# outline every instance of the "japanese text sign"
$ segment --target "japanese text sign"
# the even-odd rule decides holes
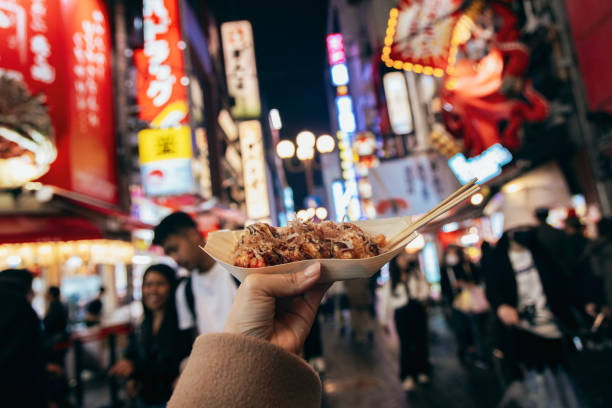
[[[235,119],[251,119],[259,117],[261,110],[256,65],[253,35],[251,25],[248,21],[235,21],[221,24],[221,28],[228,92],[234,99],[234,105],[230,111]]]
[[[329,65],[332,66],[345,62],[346,58],[343,39],[342,34],[338,33],[335,33],[327,35],[326,39],[328,55]]]
[[[22,81],[32,94],[44,94],[55,133],[58,157],[41,181],[113,204],[118,204],[116,172],[115,139],[113,121],[110,24],[105,2],[101,0],[20,0],[16,1],[0,1],[0,73]]]
[[[261,124],[257,121],[248,121],[239,123],[239,133],[243,164],[243,168],[247,215],[250,219],[255,220],[265,218],[270,216],[270,203],[268,193],[263,141]]]
[[[134,58],[138,73],[137,86],[138,90],[137,99],[140,110],[139,115],[142,120],[153,122],[156,127],[171,126],[187,122],[187,91],[181,81],[185,76],[183,53],[184,43],[181,39],[180,20],[178,0],[144,0],[143,5],[144,27],[144,49],[135,51]]]

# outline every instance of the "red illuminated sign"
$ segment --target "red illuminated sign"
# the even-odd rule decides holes
[[[138,69],[138,78],[137,82],[138,94],[137,98],[140,109],[140,118],[149,122],[162,122],[171,116],[175,122],[183,123],[187,122],[187,96],[185,86],[180,82],[185,76],[183,56],[180,23],[178,0],[144,0],[144,49],[134,52],[135,63]]]
[[[110,24],[104,0],[19,0],[11,2],[0,1],[0,73],[23,81],[33,94],[43,93],[53,124],[58,152],[58,157],[41,181],[113,204],[118,204],[112,90]]]
[[[342,34],[337,33],[327,35],[326,40],[328,53],[328,57],[330,66],[345,62],[346,58],[343,39]]]

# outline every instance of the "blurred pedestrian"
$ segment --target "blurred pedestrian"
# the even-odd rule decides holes
[[[144,314],[143,320],[132,337],[124,357],[110,369],[109,374],[128,379],[126,386],[126,391],[129,396],[133,397],[137,395],[138,407],[163,407],[171,396],[174,384],[179,375],[180,364],[189,354],[193,337],[189,331],[179,331],[174,298],[174,294],[176,287],[175,271],[167,265],[157,264],[149,267],[144,273],[142,287],[142,298]]]
[[[429,285],[417,262],[410,260],[410,256],[403,252],[392,260],[389,266],[390,279],[386,283],[382,290],[381,305],[381,317],[383,326],[388,332],[388,322],[393,318],[400,345],[400,378],[404,390],[409,391],[414,390],[417,380],[420,384],[429,382],[429,372],[428,321],[426,304],[429,294]]]
[[[47,309],[43,322],[44,327],[45,341],[51,348],[55,348],[55,346],[68,340],[68,312],[61,300],[61,293],[59,287],[55,286],[52,286],[48,288],[46,295]],[[58,355],[53,358],[58,358],[54,362],[63,366],[63,359]]]
[[[43,320],[44,334],[44,344],[46,365],[49,395],[49,399],[59,407],[67,406],[67,402],[69,391],[69,385],[65,370],[65,358],[69,345],[68,316],[68,312],[61,300],[61,295],[59,287],[55,286],[50,286],[47,291],[45,296],[47,304],[47,310]]]
[[[176,212],[163,219],[155,229],[153,244],[163,247],[165,254],[173,259],[177,264],[190,272],[190,277],[181,281],[177,287],[176,296],[176,303],[179,326],[181,330],[193,329],[200,334],[211,332],[220,332],[223,328],[226,319],[236,294],[236,285],[230,274],[210,256],[199,248],[207,243],[197,228],[195,221],[187,214],[183,212]]]
[[[586,227],[572,211],[565,221],[565,230],[568,235],[569,244],[567,252],[570,254],[569,271],[570,269],[570,284],[572,288],[573,304],[582,305],[580,311],[586,313],[589,319],[595,317],[598,306],[603,303],[603,283],[595,274],[590,260],[591,256],[591,250],[593,243],[585,234]]]
[[[31,301],[33,297],[32,284],[32,275],[29,271],[22,269],[11,269],[0,272],[0,401],[2,406],[11,407],[47,407],[47,383],[45,369],[45,359],[43,347],[43,337],[40,320],[31,305]]]
[[[565,231],[555,228],[548,223],[547,220],[549,216],[549,209],[545,207],[540,207],[535,210],[535,216],[538,222],[536,227],[537,237],[543,248],[549,252],[551,256],[552,256],[559,260],[559,264],[563,268],[563,272],[569,275],[571,272],[571,266],[574,261],[570,248],[570,240],[568,235]]]
[[[373,300],[370,293],[369,287],[369,283],[367,279],[351,279],[343,282],[350,310],[351,336],[359,342],[365,342],[373,340],[374,321],[370,313],[371,304]]]
[[[604,217],[597,224],[598,238],[589,244],[584,255],[592,273],[592,282],[590,291],[597,296],[599,310],[586,311],[592,315],[598,311],[609,317],[611,316],[612,306],[612,218]]]
[[[491,305],[503,327],[500,345],[504,354],[504,359],[511,367],[512,376],[521,376],[521,369],[536,370],[559,367],[564,363],[562,328],[573,329],[577,328],[569,300],[577,298],[571,295],[570,281],[561,271],[558,261],[550,254],[539,240],[537,230],[532,227],[518,226],[505,232],[494,250],[491,261],[496,265],[496,273],[488,276],[487,291]]]
[[[457,340],[458,354],[460,361],[465,363],[473,361],[478,367],[485,368],[487,356],[484,338],[484,329],[487,317],[488,305],[482,284],[481,269],[466,257],[462,247],[455,245],[449,245],[444,256],[441,271],[441,282],[442,292],[447,306],[450,310],[450,321]]]
[[[85,322],[88,327],[94,326],[100,324],[102,320],[104,308],[103,299],[105,292],[105,286],[100,286],[97,296],[91,301],[86,305],[86,309]]]

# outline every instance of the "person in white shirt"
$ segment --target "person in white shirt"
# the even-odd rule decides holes
[[[421,271],[416,261],[412,261],[407,253],[403,252],[399,256],[392,260],[389,267],[390,277],[383,288],[380,303],[380,321],[387,332],[388,324],[392,317],[394,321],[400,344],[400,377],[404,390],[409,391],[415,389],[415,380],[421,383],[425,383],[429,381],[428,375],[430,366],[429,362],[428,339],[428,321],[425,303],[429,295],[429,284]]]
[[[176,295],[176,303],[179,326],[180,330],[195,329],[197,334],[201,334],[222,331],[236,294],[236,285],[231,275],[211,257],[199,248],[206,243],[195,222],[189,215],[183,212],[176,212],[163,219],[155,229],[153,244],[163,247],[165,254],[170,257],[180,266],[191,272],[190,277],[184,280],[178,285]]]

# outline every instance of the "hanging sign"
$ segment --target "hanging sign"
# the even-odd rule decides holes
[[[410,134],[413,130],[413,123],[407,85],[405,80],[404,73],[395,71],[385,74],[383,78],[384,89],[391,126],[395,134],[399,135]]]
[[[243,167],[244,181],[246,200],[246,210],[248,218],[255,220],[270,217],[270,204],[268,192],[263,142],[261,125],[259,121],[254,120],[239,123],[239,133]]]
[[[192,148],[190,128],[186,126],[176,128],[154,129],[146,129],[138,132],[139,155],[141,167],[142,182],[145,192],[149,196],[159,196],[185,194],[194,192],[194,183],[192,169]]]
[[[451,51],[451,40],[455,26],[460,16],[459,8],[462,4],[462,0],[401,0],[398,7],[390,11],[382,59],[389,67],[441,77],[446,69]]]
[[[232,116],[236,119],[252,119],[260,116],[261,110],[257,76],[253,35],[250,21],[235,21],[221,24],[221,30],[228,92],[234,99],[234,105],[231,109]]]
[[[152,127],[161,127],[174,126],[187,122],[188,118],[186,86],[188,82],[185,73],[183,54],[185,44],[181,38],[181,30],[178,0],[143,0],[143,15],[144,49],[134,51],[134,60],[138,71],[137,84],[137,100],[139,108],[139,116],[142,120],[152,123]]]

